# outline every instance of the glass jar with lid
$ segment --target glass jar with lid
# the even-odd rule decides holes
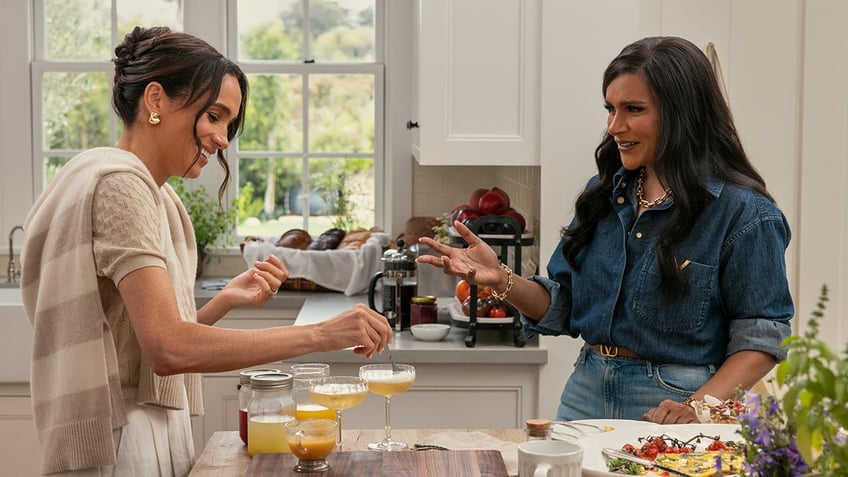
[[[532,419],[527,419],[525,423],[526,439],[529,440],[551,440],[552,423],[550,419],[537,418]]]
[[[427,295],[428,296],[416,296],[412,298],[412,302],[410,308],[410,326],[425,323],[437,323],[437,312],[436,297]]]
[[[237,387],[239,404],[239,435],[244,444],[247,444],[248,437],[247,434],[247,423],[248,405],[251,398],[251,393],[250,380],[251,376],[261,374],[279,374],[282,370],[271,368],[254,368],[250,369],[242,370],[239,374],[240,379]]]
[[[285,431],[285,423],[295,419],[295,405],[292,395],[292,375],[287,372],[277,374],[263,374],[255,375],[250,378],[251,392],[251,398],[248,408],[248,437],[247,441],[248,452],[251,456],[264,453],[277,453],[290,452]]]

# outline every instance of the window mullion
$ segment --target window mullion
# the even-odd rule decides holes
[[[302,132],[302,169],[301,180],[303,193],[303,209],[304,229],[309,231],[309,199],[311,192],[309,181],[310,172],[309,169],[309,126],[310,122],[309,111],[310,94],[309,89],[309,84],[310,74],[302,74],[302,93],[303,97],[302,104],[302,115],[303,121]]]

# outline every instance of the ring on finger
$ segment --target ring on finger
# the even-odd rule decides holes
[[[272,288],[268,290],[271,295],[275,295],[277,293],[278,289],[276,288]]]

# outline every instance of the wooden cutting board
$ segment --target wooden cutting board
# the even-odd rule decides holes
[[[334,452],[328,458],[331,468],[327,473],[299,473],[292,470],[297,460],[292,454],[260,454],[253,457],[244,477],[334,477],[351,476],[374,477],[381,476],[390,477],[423,477],[440,476],[463,477],[509,477],[500,451],[495,450],[455,451],[428,450],[424,451],[380,452]]]

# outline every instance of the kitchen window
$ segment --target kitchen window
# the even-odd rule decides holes
[[[59,168],[82,149],[116,144],[122,128],[111,108],[112,58],[114,46],[136,25],[166,25],[176,30],[188,30],[202,37],[239,63],[249,78],[251,86],[244,132],[226,152],[233,175],[225,202],[236,200],[239,208],[238,235],[276,235],[291,228],[303,228],[316,235],[332,227],[349,228],[378,226],[376,197],[381,196],[383,157],[382,137],[384,76],[381,18],[386,0],[97,0],[34,0],[34,57],[32,61],[34,168],[36,194],[43,189]],[[222,177],[214,162],[191,186],[202,185],[213,195]]]

